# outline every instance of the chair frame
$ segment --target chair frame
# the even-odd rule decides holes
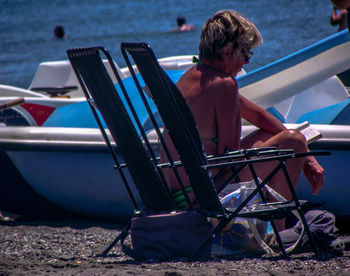
[[[175,210],[175,205],[160,169],[157,165],[158,161],[145,132],[142,129],[141,134],[144,138],[143,140],[151,155],[147,154],[128,114],[106,69],[103,64],[100,54],[103,54],[107,59],[119,84],[122,91],[126,97],[127,101],[131,102],[127,94],[122,81],[115,66],[112,58],[106,49],[102,47],[87,47],[85,48],[78,48],[68,49],[67,53],[69,60],[78,80],[110,153],[113,159],[114,167],[119,173],[134,207],[135,213],[141,213],[144,208],[156,212],[165,211],[169,212]],[[131,225],[129,222],[116,239],[98,256],[106,256],[118,241],[123,241],[128,234]],[[125,175],[124,169],[128,169],[138,190],[144,206],[138,204]],[[114,141],[118,145],[118,149],[126,163],[120,163],[116,152],[116,147],[113,147],[112,142],[104,128],[98,112],[102,115]],[[135,147],[142,160],[134,167],[135,160],[129,158],[129,150],[133,151]],[[141,178],[137,176],[138,170],[147,165],[148,167],[147,173],[143,173]],[[144,186],[143,181],[154,184],[153,190],[148,188],[153,185]],[[161,204],[156,204],[154,198],[161,199]],[[136,124],[141,126],[140,122],[136,116]],[[104,94],[107,94],[108,101],[104,101]],[[130,104],[132,113],[137,113]],[[93,67],[90,67],[90,63],[93,63]],[[131,146],[129,140],[133,141]],[[144,194],[149,194],[145,198]]]
[[[154,117],[133,69],[126,55],[126,50],[131,44],[122,43],[121,49],[137,88],[159,138],[160,142],[169,156],[169,163],[161,164],[155,154],[144,130],[116,68],[112,58],[106,49],[102,47],[75,48],[67,50],[68,57],[91,109],[102,135],[113,158],[114,165],[120,174],[137,214],[146,211],[157,212],[167,212],[176,210],[171,194],[162,172],[162,168],[166,167],[174,170],[180,185],[189,209],[193,209],[194,207],[188,196],[182,181],[177,172],[179,166],[187,167],[183,161],[174,161],[162,136],[161,129]],[[244,216],[244,207],[258,192],[263,200],[265,200],[262,188],[275,173],[282,169],[286,176],[288,185],[292,185],[285,164],[287,159],[311,155],[316,153],[307,153],[295,154],[288,150],[278,151],[272,148],[261,149],[241,150],[219,156],[209,156],[201,166],[204,171],[214,168],[238,166],[242,168],[249,166],[257,185],[257,189],[243,203],[237,210],[225,210],[219,201],[215,190],[211,186],[210,200],[214,199],[213,203],[209,203],[202,211],[206,212],[207,216],[219,218],[220,222],[213,234],[218,234],[233,217]],[[141,138],[132,122],[116,89],[102,62],[101,53],[106,57],[118,82],[120,88],[134,119]],[[257,178],[254,168],[254,163],[279,160],[279,166],[262,182]],[[138,205],[123,171],[126,167],[128,169],[139,191],[144,206]],[[120,164],[114,148],[101,122],[98,111],[102,116],[126,164]],[[105,251],[101,255],[106,255],[119,240],[123,241],[127,235],[130,228],[130,222]],[[137,168],[143,167],[146,163],[148,172],[152,170],[151,176],[148,177],[147,188],[137,173]],[[295,198],[295,208],[301,216],[302,224],[306,223],[302,208],[296,196],[294,189],[292,189],[293,201]],[[142,163],[128,156],[128,151],[135,145],[142,157]],[[316,254],[319,254],[308,226],[306,232],[314,248]],[[282,254],[287,256],[277,230],[276,237],[281,249]],[[159,205],[152,203],[154,195],[162,199]],[[198,250],[196,255],[212,240],[211,236]],[[143,43],[142,47],[148,48],[151,52],[155,61],[157,61],[152,51],[148,45]],[[133,145],[125,137],[131,134]],[[115,114],[122,117],[121,121],[116,121]],[[91,67],[91,61],[97,68]],[[236,160],[243,157],[248,160]],[[169,80],[165,78],[167,85]],[[150,192],[148,185],[152,188]]]

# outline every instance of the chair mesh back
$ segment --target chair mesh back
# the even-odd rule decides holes
[[[122,43],[122,51],[127,50],[132,57],[145,83],[148,87],[151,93],[158,110],[182,161],[197,199],[202,209],[211,210],[218,212],[223,213],[224,211],[218,198],[216,192],[210,172],[202,168],[202,165],[206,165],[207,159],[204,150],[194,118],[185,100],[175,85],[166,74],[160,66],[153,52],[147,44],[143,43]]]
[[[120,98],[111,79],[108,74],[105,67],[102,62],[98,48],[85,48],[83,49],[72,49],[67,51],[72,66],[78,77],[82,82],[81,84],[85,86],[93,99],[107,126],[110,131],[113,138],[118,145],[118,149],[127,165],[130,174],[139,192],[145,208],[156,211],[165,211],[174,209],[173,201],[166,189],[158,174],[154,164],[150,161],[149,157]]]

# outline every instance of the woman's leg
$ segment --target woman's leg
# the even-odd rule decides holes
[[[262,130],[258,130],[244,138],[241,143],[241,148],[247,148],[275,146],[279,149],[293,149],[295,153],[307,151],[307,144],[303,135],[299,132],[295,130],[285,130],[275,135]],[[280,171],[273,177],[269,183],[270,186],[288,200],[292,199],[292,196],[284,175],[282,171]],[[295,188],[299,179],[305,160],[304,158],[295,158],[287,160],[287,167],[292,183]],[[254,167],[259,177],[263,179],[278,165],[277,161],[271,162],[255,163]],[[245,169],[240,175],[241,181],[247,181],[253,179],[250,170]],[[276,223],[280,231],[284,229],[284,220],[283,220]]]

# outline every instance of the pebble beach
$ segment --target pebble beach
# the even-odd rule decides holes
[[[32,220],[0,221],[0,275],[350,275],[350,251],[344,251],[342,256],[332,256],[325,260],[317,260],[313,253],[306,253],[292,254],[288,260],[281,257],[251,257],[235,256],[220,258],[216,257],[204,262],[188,262],[184,260],[177,260],[165,262],[150,261],[146,262],[137,262],[125,255],[117,244],[106,257],[97,257],[115,238],[122,229],[122,225],[103,222],[96,222],[85,219],[79,219],[44,220]]]

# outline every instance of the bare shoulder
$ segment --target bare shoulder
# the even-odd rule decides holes
[[[183,76],[178,80],[177,86],[180,90],[185,98],[192,98],[200,95],[205,97],[208,101],[214,101],[226,99],[230,100],[237,95],[237,84],[235,79],[226,76],[216,71],[206,69],[202,67],[194,66],[183,74]]]
[[[230,77],[217,77],[212,83],[212,90],[214,90],[217,97],[225,97],[223,98],[231,97],[237,94],[237,89],[238,91],[236,80]]]
[[[196,79],[198,78],[196,71],[194,67],[193,67],[189,69],[180,77],[180,78],[176,84],[176,85],[180,90],[183,94],[185,91],[193,88],[194,83],[196,83]]]
[[[219,77],[221,78],[217,78],[218,82],[218,86],[219,84],[223,89],[228,90],[236,89],[237,87],[237,83],[235,79],[231,77]]]

